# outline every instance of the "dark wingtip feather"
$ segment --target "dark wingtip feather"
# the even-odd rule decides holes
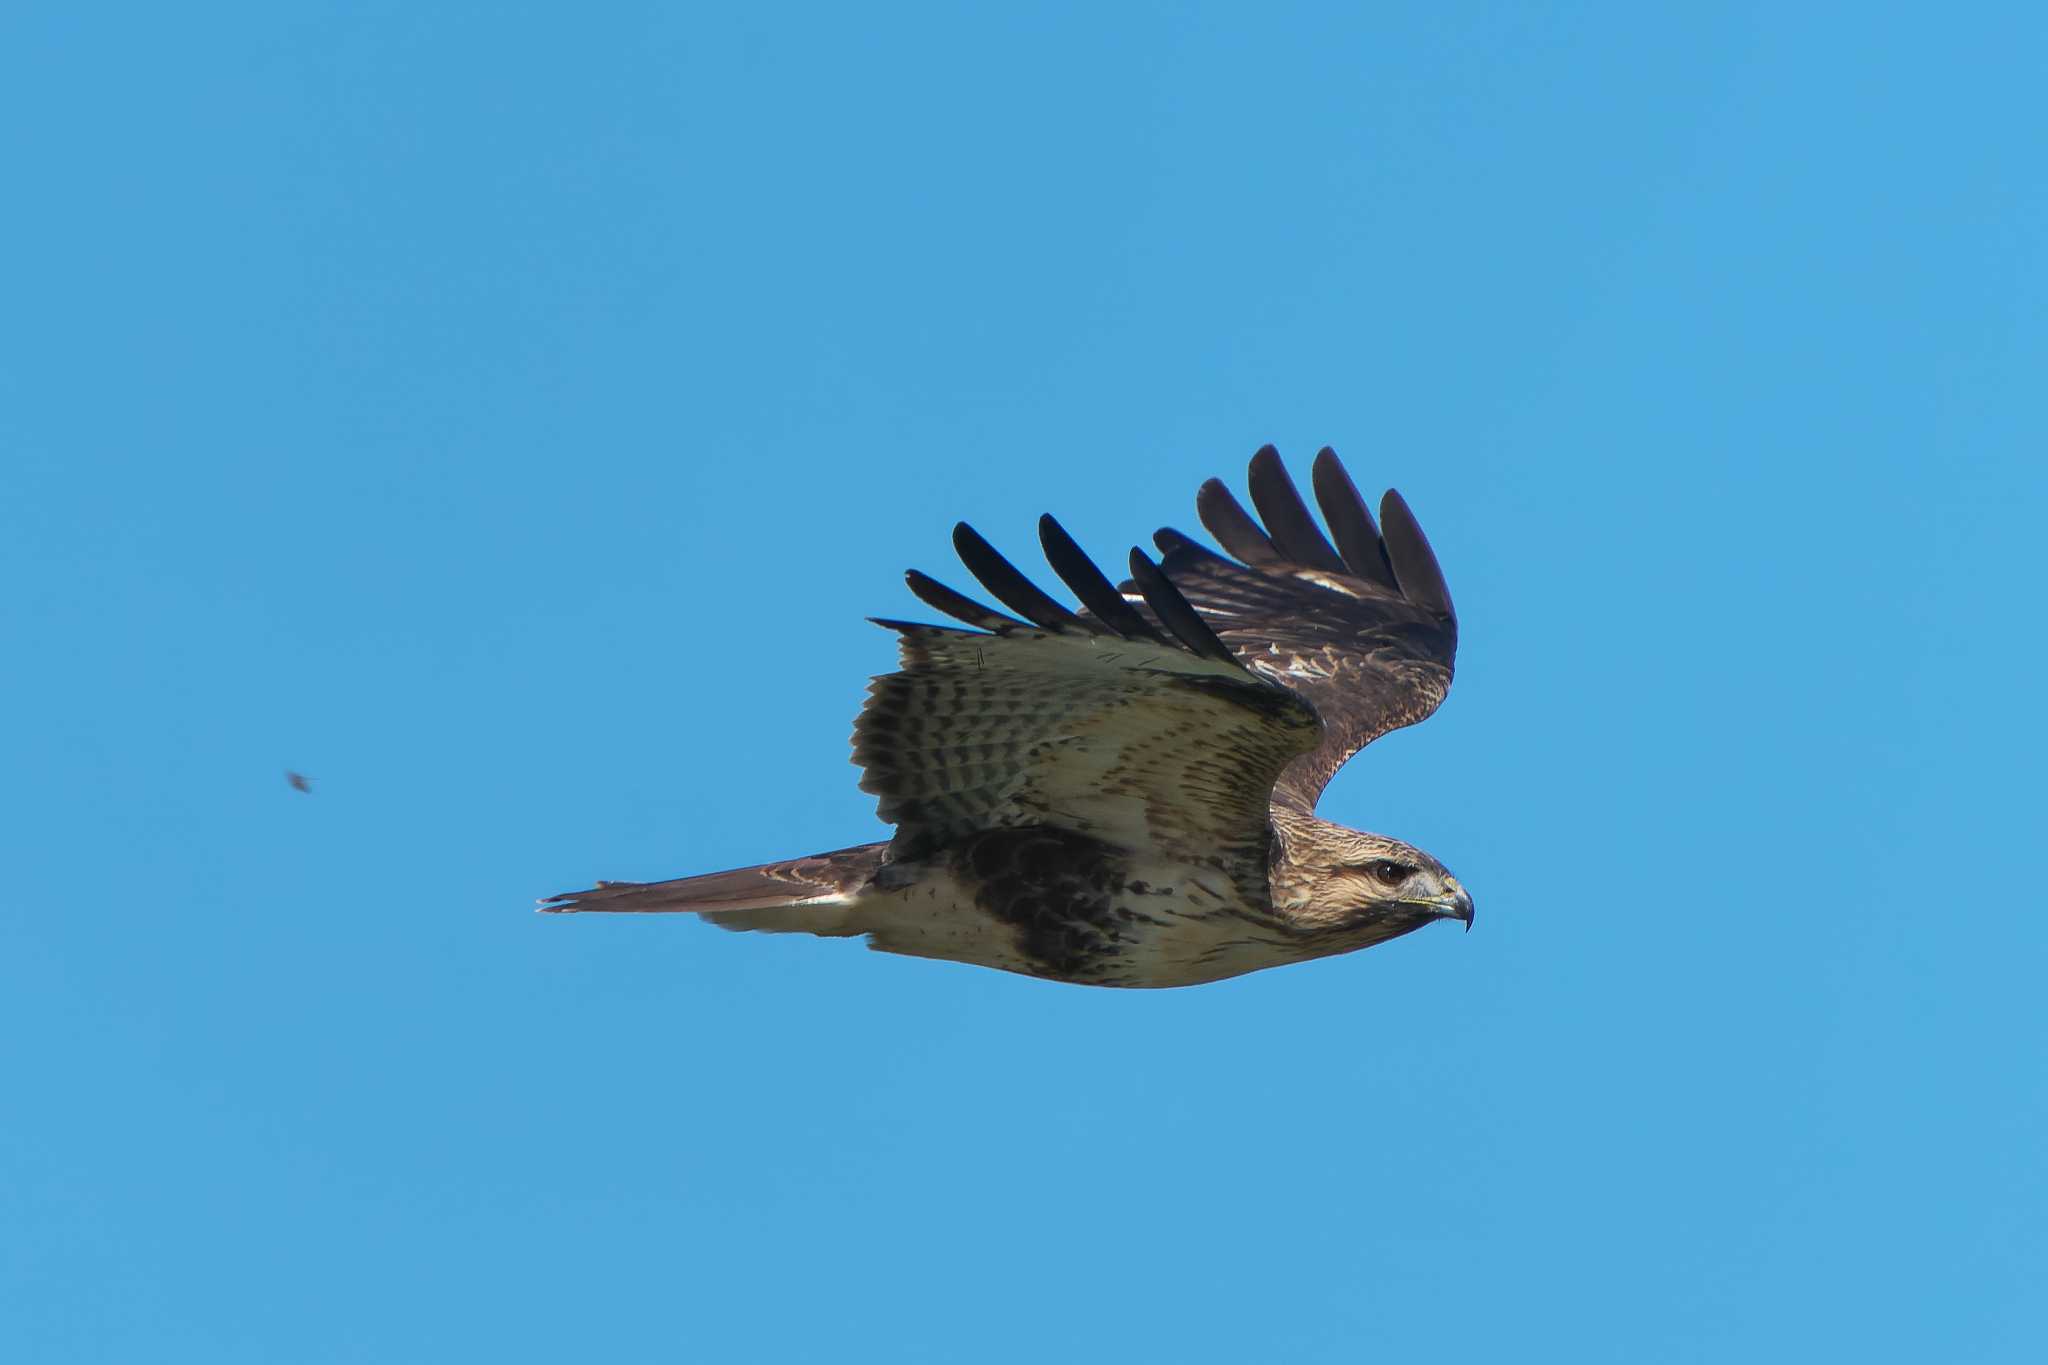
[[[1045,513],[1038,522],[1041,544],[1049,564],[1086,607],[1111,630],[1126,639],[1147,639],[1164,644],[1169,643],[1119,592],[1053,516]]]
[[[1141,549],[1134,547],[1129,554],[1133,583],[1149,607],[1190,652],[1224,662],[1236,663],[1235,657],[1181,593]]]
[[[1312,471],[1315,495],[1349,573],[1366,581],[1399,591],[1373,516],[1335,452],[1327,445],[1317,454]]]
[[[1275,447],[1266,444],[1251,458],[1247,480],[1252,498],[1271,541],[1286,558],[1295,564],[1337,574],[1346,573],[1345,564],[1329,543],[1308,510]]]
[[[1455,621],[1455,614],[1448,589],[1436,557],[1413,514],[1398,492],[1389,490],[1383,498],[1380,511],[1386,549],[1402,594],[1412,602]]]
[[[1245,511],[1221,480],[1212,478],[1201,485],[1196,499],[1199,519],[1224,549],[1246,564],[1270,564],[1279,562],[1281,556],[1265,533]]]
[[[963,563],[981,584],[1006,607],[1042,628],[1055,631],[1072,630],[1093,634],[1094,629],[1073,612],[1044,593],[963,520],[954,527],[953,544]]]
[[[905,582],[915,596],[937,611],[982,629],[997,633],[1023,626],[1026,622],[1007,617],[914,569],[906,572]]]
[[[1173,528],[1167,527],[1155,531],[1154,543],[1162,557],[1177,555],[1184,558],[1197,557],[1214,562],[1227,562],[1213,551]]]
[[[940,625],[927,622],[919,622],[896,618],[872,616],[866,618],[870,623],[902,635],[915,636],[938,634],[971,636],[976,633],[956,625]],[[1012,623],[1018,626],[1025,623]]]

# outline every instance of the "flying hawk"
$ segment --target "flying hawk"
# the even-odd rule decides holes
[[[606,882],[542,902],[545,911],[693,911],[726,928],[866,937],[877,950],[976,964],[1071,983],[1132,987],[1186,986],[1370,946],[1443,918],[1472,923],[1472,898],[1437,859],[1409,844],[1316,819],[1313,805],[1335,770],[1379,735],[1426,719],[1445,697],[1452,675],[1457,622],[1439,565],[1405,502],[1388,491],[1377,524],[1332,450],[1316,456],[1312,484],[1335,547],[1310,515],[1274,448],[1252,457],[1248,484],[1264,529],[1216,479],[1201,486],[1196,508],[1228,559],[1169,529],[1157,532],[1158,561],[1133,548],[1130,581],[1114,587],[1050,515],[1038,523],[1046,561],[1082,604],[1077,612],[1044,593],[963,522],[953,532],[959,558],[1008,616],[911,570],[907,584],[923,602],[970,628],[878,620],[900,635],[901,669],[874,679],[853,733],[853,758],[895,835],[888,841],[730,871],[653,883]]]

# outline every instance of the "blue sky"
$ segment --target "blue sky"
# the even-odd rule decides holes
[[[14,195],[0,228],[0,550],[11,723],[1,727],[0,1354],[35,1362],[561,1360],[2035,1360],[2047,1337],[2039,721],[2048,251],[2037,7],[1760,6],[569,6],[14,5],[0,21],[0,130]],[[532,899],[595,879],[682,875],[879,837],[845,748],[864,680],[893,661],[867,614],[910,614],[905,566],[956,578],[945,533],[962,516],[1021,557],[1041,510],[1111,560],[1271,440],[1297,469],[1330,442],[1367,488],[1400,487],[1436,543],[1464,623],[1457,687],[1434,721],[1378,744],[1331,787],[1323,813],[1430,848],[1476,892],[1479,926],[1191,991],[1096,992],[669,918],[536,917]]]

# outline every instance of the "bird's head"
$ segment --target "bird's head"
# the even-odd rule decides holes
[[[1421,849],[1394,839],[1311,819],[1275,822],[1279,841],[1273,875],[1276,908],[1313,933],[1362,934],[1365,942],[1377,942],[1438,919],[1459,920],[1469,929],[1474,919],[1473,898],[1441,862]]]

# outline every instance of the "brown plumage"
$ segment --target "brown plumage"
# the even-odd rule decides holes
[[[1316,819],[1314,802],[1334,771],[1378,735],[1427,718],[1450,687],[1456,620],[1437,561],[1404,502],[1390,491],[1377,524],[1332,451],[1317,455],[1313,486],[1334,543],[1323,535],[1271,446],[1250,462],[1251,517],[1218,480],[1201,487],[1197,511],[1229,558],[1168,529],[1158,532],[1159,561],[1133,549],[1130,581],[1114,587],[1049,515],[1039,523],[1046,561],[1082,604],[1077,611],[1050,597],[963,523],[953,537],[962,562],[1009,616],[912,570],[908,586],[929,606],[973,628],[880,621],[901,635],[902,668],[875,679],[854,730],[854,757],[893,839],[751,868],[654,883],[605,883],[544,901],[546,911],[692,911],[728,928],[867,936],[872,947],[1087,984],[1145,986],[1195,984],[1375,944],[1442,917],[1472,922],[1472,899],[1438,861],[1410,845]]]

